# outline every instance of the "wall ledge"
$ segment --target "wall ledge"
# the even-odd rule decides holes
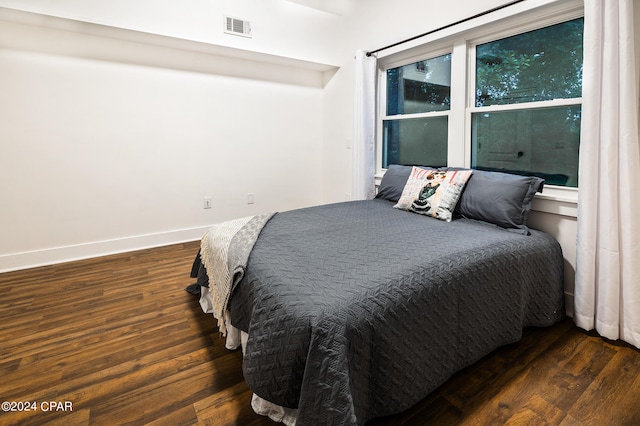
[[[331,75],[339,69],[336,65],[315,62],[303,59],[282,56],[221,45],[88,22],[8,8],[0,6],[0,48],[124,63],[230,76],[292,84],[322,87],[326,81],[326,74]]]

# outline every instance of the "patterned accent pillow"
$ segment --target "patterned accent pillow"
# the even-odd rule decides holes
[[[425,215],[449,222],[451,221],[454,209],[461,195],[466,183],[472,174],[472,170],[456,170],[444,171],[414,167],[403,190],[401,198],[394,207],[399,209],[406,210]]]

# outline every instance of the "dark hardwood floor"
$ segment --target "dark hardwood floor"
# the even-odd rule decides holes
[[[116,424],[189,425],[270,425],[275,423],[252,412],[249,390],[241,375],[241,352],[225,350],[213,317],[202,313],[196,297],[183,290],[192,281],[188,274],[199,243],[195,242],[89,260],[0,274],[0,401],[16,402],[11,408],[31,411],[0,411],[0,424],[112,425]],[[456,375],[412,409],[399,415],[372,421],[369,425],[640,425],[640,351],[578,330],[569,318],[551,328],[525,330],[522,341],[502,348]]]

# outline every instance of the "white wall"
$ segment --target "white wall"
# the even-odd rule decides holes
[[[209,225],[227,219],[269,211],[279,211],[322,203],[323,74],[314,65],[279,62],[277,56],[304,54],[288,34],[295,26],[301,43],[311,44],[319,29],[309,17],[306,33],[301,23],[306,14],[332,20],[337,17],[291,3],[297,12],[281,16],[272,29],[270,48],[261,52],[277,57],[272,64],[261,56],[242,58],[207,51],[201,44],[178,43],[179,48],[156,45],[176,41],[164,39],[125,40],[131,34],[85,26],[58,20],[42,19],[43,25],[33,26],[33,19],[0,22],[0,205],[0,271],[9,270],[199,238]],[[5,2],[0,5],[29,5],[31,9],[65,16],[78,9],[77,18],[118,25],[117,19],[145,16],[122,2],[106,8],[106,2]],[[166,25],[171,36],[190,28],[189,21],[197,22],[202,16],[174,2],[163,3],[164,16],[138,25],[149,32],[171,20],[171,7],[181,12],[179,29]],[[237,1],[233,6],[269,3],[272,15],[290,2]],[[324,44],[317,40],[318,58],[308,55],[304,60],[321,59]],[[212,197],[213,209],[203,210],[203,197]],[[247,205],[247,193],[255,193],[255,204]],[[223,15],[214,11],[212,18],[221,25]],[[226,36],[235,43],[252,42],[233,36]],[[255,44],[263,43],[257,28],[254,35]],[[147,9],[158,14],[155,1]],[[130,28],[139,24],[126,21]],[[85,10],[88,3],[96,9]]]

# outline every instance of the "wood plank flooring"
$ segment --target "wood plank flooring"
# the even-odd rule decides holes
[[[0,425],[146,425],[273,425],[272,421],[254,414],[250,406],[251,393],[242,377],[241,352],[225,350],[213,318],[201,312],[197,299],[183,289],[195,280],[189,278],[190,267],[199,243],[194,242],[89,260],[0,274],[0,401],[16,401],[14,408],[25,408],[23,403],[30,402],[31,411],[0,412]],[[525,330],[522,341],[505,347],[462,371],[406,413],[370,421],[368,425],[640,425],[640,352],[627,345],[608,341],[578,330],[569,318],[551,328]]]

